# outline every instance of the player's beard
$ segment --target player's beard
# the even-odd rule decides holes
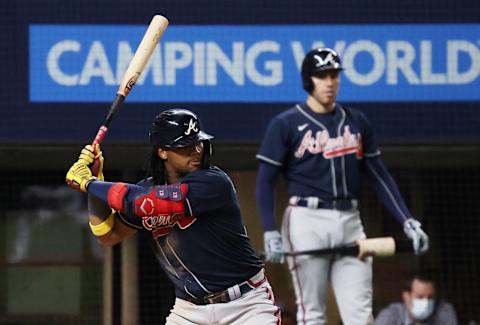
[[[198,170],[201,169],[202,165],[202,156],[200,156],[188,160],[185,164],[184,168],[181,168],[177,169],[177,173],[183,177],[184,176],[188,174]]]

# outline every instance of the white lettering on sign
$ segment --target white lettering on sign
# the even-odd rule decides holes
[[[367,86],[375,83],[385,76],[387,85],[397,85],[401,75],[410,85],[468,84],[478,78],[480,74],[480,48],[475,44],[465,40],[448,40],[446,46],[446,61],[442,66],[434,67],[438,70],[444,69],[442,72],[433,72],[432,59],[436,54],[432,46],[432,42],[427,40],[421,41],[417,48],[410,42],[403,40],[386,41],[386,51],[378,44],[370,40],[359,40],[348,44],[340,40],[335,42],[333,48],[341,56],[345,76],[354,84],[361,86]],[[306,52],[299,41],[292,41],[291,46],[297,68],[300,69],[303,58]],[[373,63],[370,71],[360,72],[356,67],[356,59],[360,54],[369,56]],[[461,56],[470,62],[469,68],[460,72],[459,61]],[[313,42],[311,48],[321,47],[325,46],[322,41]]]
[[[311,48],[325,46],[324,41],[318,40],[311,43],[312,47],[306,47],[302,42],[294,40],[289,43],[290,49],[282,49],[279,42],[272,40],[260,40],[253,43],[234,41],[228,46],[213,41],[188,43],[179,41],[161,43],[155,50],[137,84],[150,83],[155,86],[173,86],[179,83],[178,79],[186,80],[194,86],[215,86],[228,81],[240,87],[252,84],[263,87],[272,87],[292,80],[284,80],[286,60],[292,58],[299,73],[304,55]],[[332,47],[341,57],[345,76],[353,85],[368,86],[383,82],[388,85],[397,85],[401,79],[412,85],[458,85],[472,83],[480,76],[480,50],[477,44],[466,40],[447,40],[441,50],[435,47],[431,40],[423,40],[414,44],[406,40],[389,40],[382,44],[368,39],[361,39],[348,43],[343,40],[337,40]],[[55,83],[68,87],[89,85],[93,80],[100,81],[107,85],[118,85],[122,79],[134,52],[127,41],[118,41],[116,56],[108,53],[101,41],[96,40],[86,43],[71,39],[65,39],[56,43],[50,48],[46,60],[46,66],[49,76]],[[444,62],[433,61],[433,57],[446,57]],[[366,57],[369,64],[359,64]],[[71,61],[77,64],[67,64]],[[73,70],[72,66],[79,67]]]

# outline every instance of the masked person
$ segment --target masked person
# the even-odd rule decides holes
[[[416,274],[409,278],[402,293],[403,303],[392,303],[380,312],[374,323],[376,325],[458,325],[456,313],[452,305],[447,302],[436,298],[435,285],[434,281],[425,275]]]

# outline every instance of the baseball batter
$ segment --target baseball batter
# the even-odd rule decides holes
[[[308,52],[302,63],[301,74],[304,88],[308,94],[307,100],[281,113],[270,122],[257,156],[260,163],[257,178],[257,202],[264,227],[266,262],[283,262],[285,256],[282,252],[334,247],[366,238],[360,217],[358,207],[361,173],[366,172],[380,199],[396,219],[403,225],[406,235],[412,239],[416,255],[428,251],[428,239],[419,222],[412,217],[403,200],[395,183],[382,161],[369,121],[360,111],[342,106],[335,102],[340,83],[341,61],[336,52],[328,48],[319,48]],[[343,323],[350,325],[364,325],[372,322],[372,275],[371,258],[361,260],[353,257],[337,256],[320,257],[304,255],[287,258],[296,296],[298,324],[326,324],[325,308],[328,280],[332,286]],[[275,206],[274,183],[279,174],[283,174],[286,180],[289,199],[289,204],[283,216],[282,235],[277,231],[274,215]]]
[[[90,226],[103,245],[113,245],[139,231],[149,232],[155,252],[162,267],[175,286],[176,300],[166,324],[200,324],[280,324],[280,309],[275,305],[272,290],[265,276],[261,261],[255,253],[244,226],[234,185],[228,176],[221,169],[210,165],[211,143],[212,136],[202,131],[198,117],[190,111],[182,109],[165,110],[155,118],[150,133],[152,149],[149,177],[136,185],[119,182],[106,182],[92,175],[89,167],[96,158],[102,159],[99,149],[86,146],[82,151],[78,160],[67,173],[67,184],[89,194]]]

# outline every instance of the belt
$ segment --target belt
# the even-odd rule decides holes
[[[337,200],[325,201],[319,198],[315,197],[304,197],[292,196],[289,201],[290,205],[306,207],[312,209],[331,209],[335,210],[344,211],[349,210],[353,208],[357,208],[358,204],[358,201],[353,199],[341,199]]]
[[[249,279],[239,284],[233,286],[223,291],[209,294],[202,297],[188,297],[184,300],[186,300],[197,305],[203,305],[219,303],[227,303],[231,301],[235,300],[239,298],[248,292],[258,287],[267,280],[264,274],[264,270],[263,269],[255,275]]]

